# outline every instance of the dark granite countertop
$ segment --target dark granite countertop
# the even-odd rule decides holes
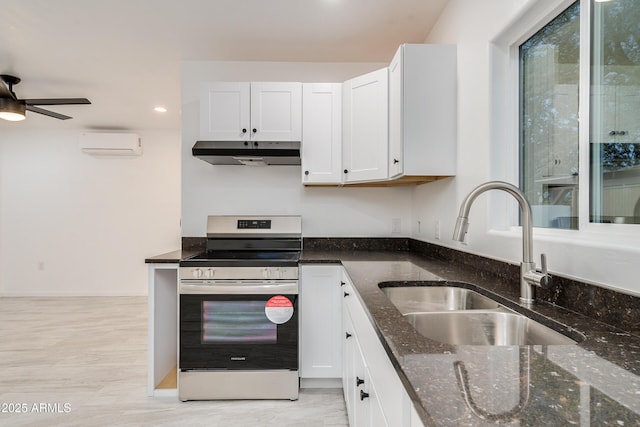
[[[187,250],[177,250],[145,259],[145,263],[150,264],[175,263],[179,263],[180,259],[181,260],[197,254],[201,251],[199,249]]]
[[[425,425],[452,426],[505,425],[593,425],[640,426],[640,337],[588,317],[547,302],[537,302],[531,310],[519,304],[519,284],[506,282],[491,274],[486,274],[470,266],[427,257],[406,250],[374,251],[348,250],[304,250],[301,263],[342,263],[353,282],[359,296],[387,352]],[[460,346],[441,343],[427,339],[416,332],[380,290],[379,282],[420,281],[425,285],[449,282],[455,286],[467,287],[494,298],[504,305],[550,326],[555,321],[567,326],[574,337],[585,336],[577,345],[519,346]]]

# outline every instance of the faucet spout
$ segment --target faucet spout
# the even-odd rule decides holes
[[[515,186],[509,183],[500,181],[491,181],[480,185],[474,189],[466,196],[461,205],[453,236],[453,240],[463,242],[468,229],[468,219],[471,206],[477,197],[484,192],[491,190],[499,190],[504,191],[513,196],[518,203],[521,211],[522,229],[522,242],[521,285],[521,292],[520,301],[527,304],[533,303],[535,299],[535,290],[532,285],[542,286],[546,287],[550,286],[550,279],[545,270],[542,275],[536,271],[535,263],[533,259],[532,216],[531,206],[522,192]],[[544,266],[546,271],[546,261]]]

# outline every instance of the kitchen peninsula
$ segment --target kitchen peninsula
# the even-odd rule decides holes
[[[640,341],[636,329],[638,298],[619,294],[615,296],[617,304],[627,304],[626,315],[608,324],[542,300],[532,307],[533,313],[518,304],[517,267],[410,239],[305,239],[301,265],[326,265],[344,269],[367,316],[423,425],[482,425],[488,421],[516,421],[549,425],[572,424],[597,425],[607,422],[622,425],[632,425],[640,421],[640,400],[637,393],[640,388]],[[378,287],[379,283],[388,281],[421,281],[431,285],[436,282],[471,288],[543,323],[548,318],[568,326],[579,339],[576,345],[522,346],[458,346],[439,343],[423,337],[411,327]],[[467,373],[463,380],[471,391],[466,397],[454,368],[457,362],[463,362]],[[157,262],[179,262],[179,252],[170,256],[148,259],[152,271]],[[562,290],[554,288],[539,295],[540,300],[557,298]],[[603,289],[589,289],[593,296],[607,291]],[[340,284],[326,283],[340,293]],[[594,310],[595,317],[610,310]],[[558,277],[559,286],[571,288]],[[304,293],[304,276],[300,287]]]

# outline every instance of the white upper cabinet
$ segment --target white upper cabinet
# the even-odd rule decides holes
[[[204,83],[201,94],[200,119],[200,138],[204,140],[221,141],[230,141],[245,140],[249,139],[250,121],[250,83],[216,82]]]
[[[406,44],[400,46],[389,66],[389,155],[388,160],[389,178],[404,176],[451,176],[456,174],[456,145],[457,141],[456,122],[457,111],[456,90],[457,73],[456,47],[452,45]]]
[[[260,141],[301,141],[302,133],[302,83],[290,83],[268,82],[266,83],[251,83],[251,127],[252,139]]]
[[[302,83],[265,82],[211,82],[203,85],[201,101],[200,139],[214,141],[301,141],[302,133]]]
[[[384,68],[346,81],[343,85],[343,152],[344,182],[357,182],[383,180],[388,178],[387,160],[388,156],[388,69]]]
[[[304,185],[317,184],[340,184],[342,177],[342,84],[336,83],[305,83],[303,87],[303,128],[301,149],[302,181]]]

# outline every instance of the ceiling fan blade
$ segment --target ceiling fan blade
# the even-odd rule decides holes
[[[32,105],[26,105],[26,110],[48,116],[62,120],[72,119],[71,118],[71,117],[40,108]]]
[[[71,105],[88,104],[92,104],[89,100],[85,98],[52,98],[50,99],[26,99],[22,100],[28,105]]]

